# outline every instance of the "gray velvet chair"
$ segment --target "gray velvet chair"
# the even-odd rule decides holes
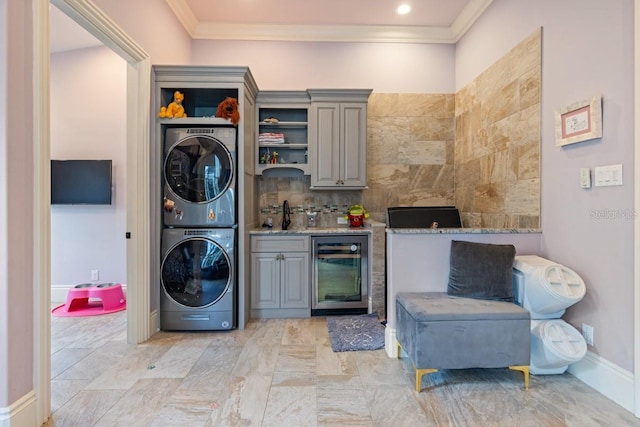
[[[416,392],[420,392],[422,375],[445,369],[498,368],[506,367],[524,372],[525,388],[529,387],[530,341],[530,315],[528,311],[513,303],[513,293],[511,271],[516,249],[511,245],[497,245],[452,241],[450,260],[450,274],[447,292],[398,293],[396,297],[396,335],[398,343],[398,358],[405,350],[415,369]]]

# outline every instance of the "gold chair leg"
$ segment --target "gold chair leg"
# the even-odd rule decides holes
[[[521,365],[517,366],[510,366],[509,369],[523,372],[524,375],[525,389],[529,390],[529,377],[530,379],[529,370],[529,366],[524,365]]]
[[[421,380],[423,375],[437,372],[438,369],[427,368],[423,369],[417,369],[414,364],[415,378],[415,382],[416,392],[419,393],[421,389]],[[401,355],[402,348],[400,342],[396,340],[397,346],[397,358],[400,359]]]
[[[428,368],[422,369],[418,369],[414,367],[415,371],[415,382],[416,392],[419,393],[421,389],[421,380],[423,375],[437,372],[438,370],[439,369]]]

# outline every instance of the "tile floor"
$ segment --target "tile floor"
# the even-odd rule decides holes
[[[522,374],[507,369],[447,371],[425,376],[421,393],[415,393],[412,367],[407,360],[389,359],[383,351],[333,353],[324,318],[254,321],[244,330],[198,333],[158,332],[147,342],[136,346],[126,344],[126,314],[121,312],[108,315],[77,318],[52,317],[52,418],[45,426],[297,426],[640,426],[639,419],[570,375],[532,376],[530,390],[524,391]]]

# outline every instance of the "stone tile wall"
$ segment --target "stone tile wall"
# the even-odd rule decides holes
[[[455,95],[455,204],[461,211],[464,227],[509,228],[539,228],[540,202],[540,112],[541,66],[541,31],[540,29],[519,44],[497,62]]]
[[[370,296],[372,312],[378,313],[380,318],[386,318],[386,228],[383,224],[372,226],[372,251],[371,268],[372,276],[370,279]]]
[[[386,207],[397,206],[438,205],[452,205],[455,199],[454,186],[454,108],[455,94],[408,94],[374,93],[369,97],[368,112],[368,190],[364,191],[362,203],[369,211],[373,219],[386,222]]]

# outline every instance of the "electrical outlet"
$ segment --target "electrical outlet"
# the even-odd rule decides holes
[[[338,216],[337,219],[337,223],[343,225],[348,223],[348,220],[342,216]]]
[[[99,270],[91,270],[91,279],[92,281],[96,281],[99,280]]]
[[[582,325],[582,334],[585,340],[588,345],[593,346],[594,344],[594,328],[591,326],[584,323]]]

